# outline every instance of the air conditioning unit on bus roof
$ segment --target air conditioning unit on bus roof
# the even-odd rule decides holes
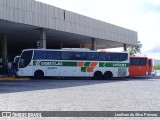
[[[62,48],[62,50],[69,50],[82,51],[92,51],[90,49],[86,48]]]

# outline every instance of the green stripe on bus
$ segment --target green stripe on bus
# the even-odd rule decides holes
[[[77,66],[77,62],[70,62],[56,61],[33,61],[33,66]]]
[[[87,67],[81,67],[81,72],[86,72]]]
[[[77,62],[61,62],[64,64],[61,66],[77,66]]]
[[[129,67],[129,63],[110,63],[100,62],[99,65],[99,67]]]
[[[84,66],[88,67],[89,66],[91,62],[85,62]]]
[[[33,61],[33,66],[35,66],[37,61]]]
[[[71,62],[57,61],[33,61],[33,66],[77,66],[78,62]],[[99,67],[129,67],[129,63],[113,63],[103,62],[99,62]],[[83,69],[82,67],[83,70],[87,68],[87,66],[88,68],[91,62],[85,62],[84,67]]]
[[[99,62],[99,67],[104,67],[105,63],[106,62]]]

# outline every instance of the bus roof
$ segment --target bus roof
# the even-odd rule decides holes
[[[130,58],[147,58],[149,57],[143,56],[130,56]]]
[[[26,49],[22,50],[22,52],[25,51],[33,50],[34,52],[34,50],[43,51],[69,51],[78,52],[76,51],[81,52],[103,52],[101,51],[97,51],[86,49],[82,50],[84,49],[70,49],[66,48],[68,49]],[[104,53],[129,53],[127,52],[111,52],[109,51],[105,52],[104,50]]]

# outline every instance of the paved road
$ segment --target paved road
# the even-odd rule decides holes
[[[35,80],[13,81],[0,81],[0,111],[41,111],[100,111],[156,111],[160,110],[160,78],[158,77],[151,78],[145,77],[146,78],[138,77],[137,78],[115,79],[110,81],[102,80],[73,79],[59,80]],[[65,118],[68,119],[70,118]],[[80,118],[83,119],[85,118]],[[114,118],[109,118],[112,119]]]

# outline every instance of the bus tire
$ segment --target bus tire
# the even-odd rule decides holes
[[[104,74],[104,79],[108,80],[112,79],[113,75],[111,71],[106,71]]]
[[[44,72],[40,70],[36,70],[38,71],[35,71],[34,76],[35,79],[43,79],[44,77]]]
[[[99,79],[103,79],[103,75],[101,71],[96,71],[94,74],[94,79],[99,80]]]

